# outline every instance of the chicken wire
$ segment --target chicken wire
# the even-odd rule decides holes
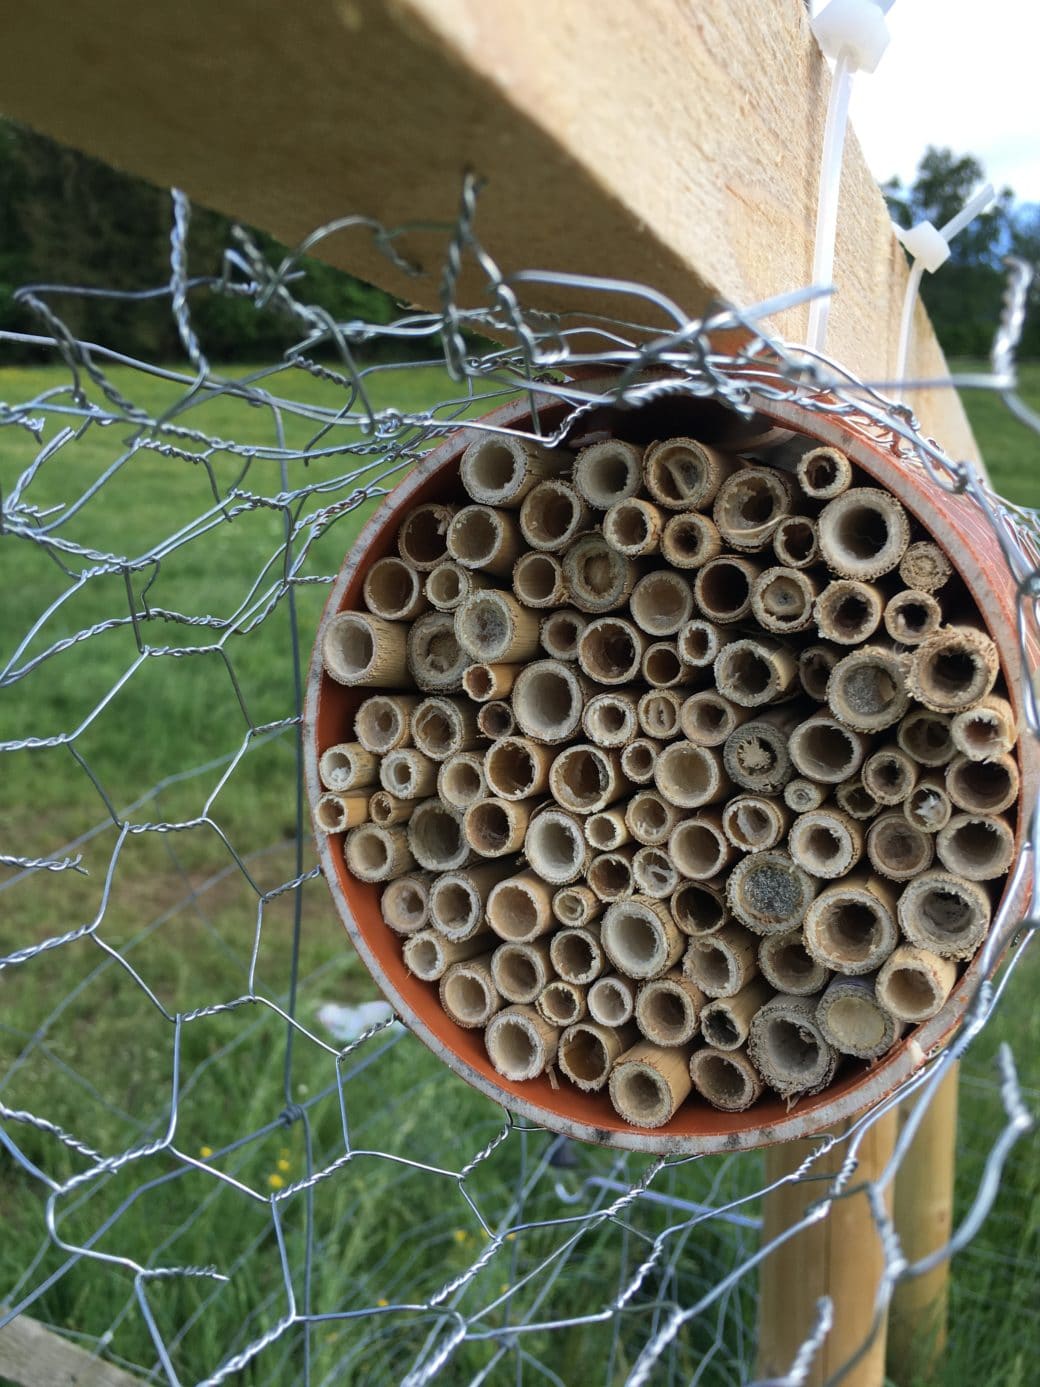
[[[302,675],[326,588],[374,503],[416,459],[461,424],[520,392],[556,395],[569,406],[561,432],[607,397],[566,376],[574,366],[617,373],[609,401],[643,402],[673,392],[751,412],[756,401],[787,399],[874,431],[943,486],[975,497],[1021,586],[1023,626],[1039,582],[1036,516],[998,501],[974,472],[918,433],[911,411],[822,357],[769,338],[763,322],[813,291],[695,321],[647,286],[535,271],[503,277],[475,233],[476,186],[467,182],[457,226],[446,229],[440,312],[399,311],[391,322],[341,321],[297,297],[299,256],[330,235],[371,236],[404,269],[393,234],[360,217],[329,225],[276,265],[240,230],[217,276],[188,277],[189,203],[174,193],[170,282],[122,300],[167,299],[186,364],[167,369],[73,337],[60,318],[61,295],[105,289],[24,288],[18,299],[37,316],[39,335],[0,334],[48,350],[66,379],[0,405],[5,442],[2,548],[14,638],[3,656],[3,778],[0,1137],[5,1211],[32,1225],[36,1251],[0,1290],[0,1327],[25,1311],[148,1383],[536,1382],[737,1383],[754,1379],[756,1269],[781,1240],[761,1246],[761,1156],[658,1158],[586,1147],[518,1120],[467,1088],[388,1015],[346,1040],[334,1004],[372,1002],[375,991],[353,956],[316,867],[301,778]],[[1016,938],[1003,972],[980,986],[957,1034],[902,1090],[841,1134],[821,1137],[795,1178],[817,1181],[817,1200],[791,1235],[863,1190],[856,1157],[869,1126],[911,1091],[922,1097],[884,1173],[866,1188],[885,1254],[875,1325],[897,1285],[966,1247],[993,1207],[1009,1152],[1033,1125],[1009,1046],[1001,1046],[997,1076],[968,1071],[963,1110],[999,1094],[1003,1113],[961,1220],[947,1245],[916,1266],[905,1259],[884,1201],[931,1095],[988,1024],[1032,935],[1030,920],[997,919],[985,947],[984,973]],[[203,294],[239,297],[286,324],[282,359],[235,375],[210,364],[192,326],[192,304]],[[1016,266],[990,374],[962,382],[999,391],[1030,422],[1014,391],[1013,355],[1029,274]],[[538,312],[538,285],[618,294],[632,320]],[[815,1328],[782,1382],[801,1382],[834,1317],[822,1300]],[[753,334],[737,358],[712,352],[707,333],[732,326]],[[456,288],[465,260],[483,271],[484,301],[463,304]],[[139,504],[159,488],[159,533],[135,533]],[[200,722],[223,744],[220,756],[199,758]],[[40,706],[57,684],[56,725],[39,728]],[[215,406],[238,423],[233,437],[208,425]],[[1031,689],[1024,691],[1031,734],[1039,726]],[[1016,871],[1030,871],[1036,827]],[[837,1145],[839,1174],[818,1174]],[[11,1023],[15,994],[31,1019]]]

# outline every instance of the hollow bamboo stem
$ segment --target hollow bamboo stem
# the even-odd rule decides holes
[[[339,794],[377,784],[379,779],[379,757],[365,749],[360,742],[338,743],[322,752],[319,762],[319,776],[326,789]]]
[[[365,612],[340,612],[326,624],[321,639],[323,662],[327,673],[337,682],[348,686],[391,687],[405,683],[407,666],[407,626],[402,623],[389,622]]]
[[[862,872],[853,875],[822,891],[809,906],[804,919],[804,934],[807,951],[823,966],[847,975],[867,974],[876,971],[899,943],[896,916],[897,893],[890,882]]]
[[[495,589],[485,589],[466,599],[454,612],[454,636],[471,661],[486,664],[521,663],[536,657],[540,648],[540,624],[538,616],[521,605],[511,594]]]
[[[708,1046],[694,1051],[690,1060],[690,1072],[693,1086],[702,1097],[714,1107],[727,1112],[745,1111],[753,1105],[765,1090],[762,1079],[744,1050],[740,1048],[720,1049]]]
[[[408,670],[415,684],[424,691],[436,693],[451,693],[461,690],[463,673],[471,660],[459,644],[455,636],[453,615],[449,612],[432,611],[421,615],[409,628],[407,639],[407,656]]]
[[[636,494],[640,488],[643,457],[643,450],[637,446],[618,439],[607,439],[591,444],[579,452],[574,468],[574,484],[576,491],[596,510],[606,510],[618,501]]]
[[[659,552],[665,524],[665,517],[660,508],[641,498],[632,496],[616,502],[609,508],[603,519],[602,529],[604,537],[610,545],[620,553],[631,558],[646,556]]]
[[[378,756],[411,743],[411,718],[420,701],[419,695],[376,694],[362,701],[355,715],[355,736],[365,750]]]
[[[524,1081],[536,1077],[552,1064],[556,1056],[559,1034],[558,1029],[545,1021],[533,1007],[519,1005],[508,1007],[496,1013],[488,1024],[485,1034],[485,1042],[489,1058],[497,1071],[511,1081]]]
[[[486,906],[487,921],[490,927],[502,940],[516,942],[531,942],[553,930],[552,892],[545,882],[533,871],[528,870],[508,877],[495,883],[488,894]]]
[[[741,466],[739,461],[730,455],[686,437],[677,437],[653,444],[647,451],[643,461],[644,479],[649,492],[665,509],[696,511],[711,504],[724,480]]]
[[[708,999],[695,981],[676,969],[666,975],[643,983],[636,994],[635,1017],[638,1028],[647,1041],[662,1047],[686,1045],[698,1034],[700,1027],[700,1013]]]
[[[875,996],[875,980],[871,977],[833,977],[817,1003],[816,1019],[827,1042],[839,1053],[861,1059],[874,1060],[885,1054],[902,1035],[905,1026],[878,1003]]]
[[[429,919],[429,892],[435,877],[433,873],[425,871],[410,872],[391,881],[384,888],[381,899],[381,913],[387,925],[398,934],[409,935],[426,927]]]
[[[314,819],[318,828],[328,834],[346,831],[366,821],[370,816],[369,806],[371,797],[366,794],[344,794],[328,791],[319,797],[314,806]]]
[[[398,531],[397,543],[400,557],[420,571],[429,572],[447,557],[447,533],[455,508],[437,503],[425,503],[414,508],[405,516]]]
[[[582,1021],[568,1027],[560,1037],[558,1053],[558,1064],[562,1074],[584,1092],[600,1091],[607,1083],[611,1069],[619,1056],[636,1043],[638,1032],[631,1026],[618,1027],[606,1026],[593,1021]]]
[[[479,752],[467,751],[453,754],[442,763],[438,772],[437,789],[439,796],[448,804],[463,810],[484,797],[489,793],[484,773],[484,758]]]
[[[520,527],[524,538],[534,550],[553,552],[564,549],[591,524],[591,517],[587,506],[571,485],[557,479],[540,482],[525,498],[520,513]]]
[[[750,931],[736,923],[729,923],[709,936],[690,938],[684,957],[682,969],[685,976],[692,980],[706,996],[714,999],[736,997],[759,973],[757,939]]]
[[[513,590],[518,600],[526,607],[532,609],[557,608],[568,599],[569,593],[561,561],[555,554],[537,551],[528,551],[517,560],[513,572]]]
[[[522,538],[516,519],[505,510],[488,505],[474,504],[461,509],[453,517],[447,530],[447,549],[451,558],[464,567],[505,578],[510,576],[514,565],[522,550]]]
[[[903,505],[889,492],[878,488],[854,487],[826,503],[817,521],[821,553],[828,566],[840,577],[870,582],[898,567],[907,549],[909,540],[909,521]]]
[[[469,960],[449,965],[439,982],[439,996],[442,1008],[452,1021],[466,1029],[483,1028],[504,1003],[494,985],[491,970],[491,953],[485,953]]]
[[[690,1049],[683,1046],[665,1049],[645,1041],[637,1044],[623,1054],[615,1063],[610,1073],[609,1090],[612,1103],[619,1114],[636,1127],[656,1128],[669,1121],[693,1088],[689,1072]]]
[[[942,588],[952,576],[953,569],[948,559],[938,545],[930,541],[921,541],[910,544],[899,565],[899,574],[907,587],[933,593]]]
[[[831,1082],[837,1068],[838,1054],[825,1038],[816,1019],[816,998],[777,994],[756,1013],[751,1023],[748,1044],[749,1057],[762,1078],[784,1098],[821,1092]]]
[[[792,513],[794,490],[791,478],[786,473],[769,467],[749,466],[739,470],[725,480],[719,490],[714,503],[712,517],[724,541],[735,549],[750,551],[758,550],[769,544],[780,519]]]
[[[688,570],[702,567],[720,554],[722,547],[722,540],[717,527],[709,517],[694,511],[676,514],[667,521],[659,544],[664,560],[674,568]]]
[[[847,456],[835,447],[820,446],[803,453],[796,465],[796,475],[804,494],[814,500],[829,501],[848,490],[852,481],[852,466]]]
[[[784,994],[809,996],[817,994],[825,985],[832,972],[807,951],[803,930],[798,928],[764,937],[760,942],[758,958],[761,972],[774,989]]]
[[[701,1028],[703,1036],[708,1045],[720,1050],[731,1051],[744,1047],[748,1038],[752,1018],[771,996],[773,990],[768,980],[757,975],[734,995],[709,999],[701,1012]]]
[[[570,465],[571,456],[561,450],[553,451],[534,441],[504,433],[483,435],[471,442],[463,454],[459,466],[460,480],[467,493],[476,501],[490,505],[516,507],[537,486],[541,478],[556,475]]]
[[[524,1005],[534,1005],[552,978],[548,941],[542,940],[531,943],[506,942],[499,945],[492,955],[492,975],[499,993],[507,1002]]]

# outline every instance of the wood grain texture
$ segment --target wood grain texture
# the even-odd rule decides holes
[[[829,77],[799,0],[642,0],[527,0],[314,0],[303,8],[274,0],[182,0],[176,5],[141,5],[128,0],[80,0],[55,23],[49,7],[7,3],[0,64],[5,112],[57,138],[295,242],[323,221],[357,211],[387,224],[440,222],[444,230],[409,233],[398,244],[434,273],[417,280],[404,277],[374,248],[368,231],[343,232],[321,249],[324,257],[419,304],[437,304],[439,269],[465,168],[487,177],[478,215],[478,234],[505,271],[539,267],[635,279],[664,291],[695,316],[718,297],[745,305],[809,282],[818,168]],[[891,378],[906,268],[879,193],[854,140],[849,140],[843,178],[830,353],[868,378]],[[978,456],[969,426],[951,391],[915,393],[921,424],[956,456]],[[918,315],[910,376],[943,376],[943,359],[922,310]],[[575,305],[571,294],[540,288],[529,299],[545,309]],[[794,340],[804,335],[804,309],[771,326]],[[632,306],[615,297],[585,298],[585,305],[619,315]],[[483,299],[483,280],[472,268],[462,283],[467,298]]]
[[[142,1387],[141,1379],[98,1358],[23,1313],[0,1330],[0,1380],[22,1387]]]

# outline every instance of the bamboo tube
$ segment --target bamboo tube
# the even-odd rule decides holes
[[[911,695],[932,711],[952,714],[972,707],[991,692],[999,673],[999,660],[996,646],[989,636],[971,626],[947,626],[925,639],[913,652],[909,663],[908,684]]]
[[[876,1060],[889,1051],[904,1031],[904,1025],[877,1003],[875,996],[875,986],[873,977],[836,977],[829,982],[816,1007],[816,1019],[825,1039],[838,1053],[866,1060]]]
[[[605,809],[628,791],[629,786],[621,771],[619,752],[588,744],[572,744],[561,751],[552,764],[549,775],[550,794],[562,808],[580,814],[589,814]]]
[[[920,772],[920,766],[898,746],[887,746],[869,756],[864,763],[862,769],[863,782],[868,791],[879,804],[889,806],[900,805],[913,790]]]
[[[369,816],[373,822],[385,827],[407,822],[415,808],[415,801],[401,799],[382,789],[373,793],[368,801]]]
[[[654,764],[663,744],[652,738],[638,737],[621,750],[621,763],[622,771],[631,782],[638,785],[648,784],[652,781]]]
[[[885,629],[891,638],[905,645],[917,645],[935,633],[939,628],[942,618],[942,609],[934,596],[921,590],[905,589],[892,596],[885,606],[884,617]]]
[[[673,690],[655,690],[647,692],[640,697],[637,707],[637,715],[641,729],[647,738],[666,740],[675,736],[679,730],[681,709],[683,700],[680,694]]]
[[[991,913],[990,897],[984,886],[947,871],[933,869],[920,875],[907,884],[899,900],[898,915],[903,934],[910,943],[946,958],[967,959],[974,954],[988,931]]]
[[[552,911],[552,892],[544,881],[532,870],[515,873],[494,882],[486,898],[486,920],[491,929],[503,941],[529,943],[551,931],[554,926]]]
[[[819,808],[826,798],[829,787],[803,777],[798,777],[788,782],[783,789],[783,797],[785,805],[794,812],[799,813]]]
[[[807,568],[816,562],[819,556],[819,547],[817,527],[811,517],[792,515],[782,518],[773,533],[773,552],[779,563],[788,568],[801,569]]]
[[[384,828],[369,822],[360,825],[347,833],[344,843],[344,857],[347,867],[355,877],[365,882],[384,882],[408,872],[417,864],[411,850],[405,827]]]
[[[772,987],[763,976],[755,976],[734,995],[709,999],[702,1010],[700,1016],[702,1034],[708,1045],[719,1050],[732,1051],[745,1046],[749,1034],[751,1020],[772,994]]]
[[[787,694],[796,679],[798,668],[796,657],[787,644],[761,635],[753,639],[742,639],[731,642],[719,653],[714,665],[714,677],[719,693],[742,707],[754,708],[780,700]]]
[[[786,708],[764,714],[737,727],[728,737],[723,748],[723,762],[730,780],[743,789],[762,794],[779,793],[795,773],[788,745],[798,724],[799,713],[795,710]]]
[[[501,799],[513,801],[525,800],[548,790],[550,770],[554,753],[548,748],[526,737],[508,736],[496,740],[484,755],[484,774],[491,794]]]
[[[700,1030],[700,1011],[708,1000],[696,983],[677,970],[673,970],[664,977],[644,982],[637,992],[635,1006],[635,1019],[642,1036],[655,1045],[665,1047],[687,1045]]]
[[[869,862],[878,873],[891,880],[902,882],[910,879],[931,866],[935,851],[933,836],[911,823],[902,812],[891,812],[880,816],[871,824],[866,836],[866,846]]]
[[[787,853],[777,850],[769,850],[750,855],[740,860],[731,871],[726,884],[726,897],[729,908],[739,921],[760,935],[785,932],[799,924],[819,888],[819,883],[796,864]]]
[[[775,468],[759,466],[747,466],[734,473],[723,482],[715,499],[712,517],[724,541],[738,550],[759,550],[769,543],[780,520],[792,512],[794,489],[791,478],[785,473]]]
[[[700,614],[716,625],[724,625],[747,619],[751,612],[751,598],[752,586],[763,566],[748,558],[734,555],[724,555],[711,560],[697,570],[694,586],[695,601]]]
[[[818,517],[819,542],[823,559],[838,576],[870,582],[898,567],[907,549],[909,541],[909,521],[902,505],[889,491],[867,487],[854,487],[828,502]]]
[[[686,570],[700,568],[720,554],[722,547],[722,539],[714,522],[707,516],[694,511],[674,515],[666,522],[660,541],[660,548],[665,561],[674,568]]]
[[[554,660],[576,660],[578,643],[581,634],[588,622],[587,616],[570,607],[543,617],[540,626],[540,639],[543,650]]]
[[[815,1016],[816,998],[778,994],[769,1000],[752,1019],[749,1032],[748,1055],[761,1077],[783,1097],[788,1098],[820,1092],[830,1084],[837,1068],[838,1056],[823,1035]]]
[[[403,946],[403,959],[409,971],[424,981],[438,981],[452,963],[466,961],[487,951],[488,935],[483,932],[462,940],[448,940],[433,930],[423,930],[408,936]]]
[[[992,880],[1009,872],[1014,852],[1014,832],[1004,818],[983,815],[957,814],[936,836],[936,851],[941,863],[949,871],[974,881]]]
[[[852,467],[846,455],[835,447],[819,446],[809,450],[800,457],[796,465],[796,476],[806,496],[814,500],[829,501],[849,490],[852,480]]]
[[[568,740],[578,731],[585,703],[592,691],[588,683],[565,664],[556,660],[540,660],[526,666],[517,679],[513,689],[512,706],[515,718],[523,733],[537,741],[552,744]]]
[[[615,806],[610,808],[590,814],[584,822],[584,830],[586,841],[593,850],[599,852],[611,851],[621,847],[630,841],[631,835],[624,818],[624,806]]]
[[[613,851],[596,854],[588,864],[587,883],[599,900],[609,903],[632,895],[636,889],[632,866],[637,845],[629,845]]]
[[[744,1111],[753,1105],[765,1090],[760,1076],[743,1049],[724,1051],[709,1047],[703,1047],[692,1054],[690,1060],[690,1072],[693,1086],[700,1095],[715,1108],[731,1112]]]
[[[587,986],[597,979],[605,966],[605,959],[597,933],[590,930],[565,928],[554,933],[550,940],[550,958],[558,977],[569,983]]]
[[[605,1026],[595,1022],[581,1021],[568,1027],[560,1037],[557,1060],[560,1071],[578,1088],[586,1092],[598,1091],[606,1085],[611,1069],[619,1056],[636,1042],[638,1033],[634,1028]]]
[[[460,509],[452,519],[447,532],[447,547],[449,556],[463,567],[506,578],[511,575],[513,567],[523,548],[521,535],[515,518],[505,510],[481,504],[473,504]]]
[[[941,1010],[957,980],[957,966],[955,962],[924,949],[905,944],[899,946],[881,968],[876,981],[876,995],[881,1005],[897,1019],[908,1024],[916,1024],[932,1018]]]
[[[648,645],[644,652],[641,666],[643,677],[648,684],[656,688],[671,688],[690,684],[696,680],[698,671],[681,660],[676,642],[660,641]]]
[[[795,862],[811,875],[827,880],[843,877],[858,863],[863,854],[864,835],[859,823],[839,809],[826,807],[802,814],[793,823],[788,842],[788,849]]]
[[[439,992],[441,1007],[451,1020],[465,1029],[483,1028],[503,1005],[492,978],[490,963],[492,954],[486,953],[470,960],[450,965],[440,979]]]
[[[560,888],[554,893],[552,905],[554,916],[565,926],[587,929],[593,928],[595,920],[602,912],[603,904],[586,885],[571,885]]]
[[[668,839],[668,852],[676,868],[685,878],[700,881],[712,880],[728,867],[735,854],[732,841],[722,829],[723,811],[704,814],[698,814],[677,823]]]
[[[326,672],[337,682],[349,686],[392,687],[406,681],[406,638],[408,629],[404,624],[385,621],[368,613],[344,611],[339,613],[326,623],[321,638],[322,657]]]
[[[679,884],[680,875],[669,854],[659,847],[644,845],[635,850],[632,860],[632,874],[636,890],[645,895],[658,899],[670,898]]]
[[[521,663],[535,657],[540,649],[539,618],[520,604],[511,594],[495,589],[486,589],[465,600],[456,610],[453,617],[455,638],[470,660],[480,663]]]
[[[828,683],[831,672],[841,656],[841,652],[835,648],[823,645],[813,645],[802,650],[799,655],[799,678],[803,691],[811,698],[819,702],[826,701]]]
[[[686,935],[692,937],[706,936],[717,932],[727,924],[730,917],[721,883],[699,883],[684,880],[677,888],[670,901],[672,916],[680,930]]]
[[[586,999],[589,1013],[598,1024],[614,1027],[622,1027],[633,1020],[637,986],[629,979],[615,973],[597,978],[590,987]]]
[[[387,883],[382,893],[380,908],[384,921],[396,934],[409,935],[425,928],[429,918],[429,892],[435,877],[433,873],[419,870],[398,877]]]
[[[948,1243],[953,1225],[958,1065],[953,1064],[934,1094],[920,1098],[929,1105],[897,1174],[894,1198],[894,1221],[902,1253],[910,1265],[921,1261]],[[945,1259],[923,1276],[903,1278],[895,1286],[889,1312],[888,1357],[892,1373],[913,1382],[933,1382],[944,1360],[950,1273],[950,1259]],[[909,1101],[900,1106],[900,1121],[906,1120],[913,1108]]]
[[[513,572],[513,590],[516,597],[525,607],[534,609],[557,608],[568,599],[569,594],[560,559],[553,554],[536,551],[528,551],[517,560]]]
[[[952,814],[952,806],[943,781],[939,776],[932,774],[922,778],[903,804],[902,811],[908,823],[916,829],[927,834],[935,834],[948,823]]]
[[[498,992],[507,1002],[524,1005],[534,1004],[552,978],[548,940],[534,943],[502,943],[494,950],[491,961],[492,975]]]
[[[417,862],[428,869],[440,872],[451,871],[466,864],[470,857],[470,846],[463,831],[464,812],[432,797],[418,804],[407,824],[407,838],[409,847]]]
[[[694,597],[690,581],[682,574],[666,568],[648,573],[637,582],[631,592],[630,607],[633,619],[641,630],[654,637],[674,636],[694,615]]]
[[[437,696],[432,696],[423,700],[415,711],[412,720],[412,732],[415,745],[419,752],[438,762],[446,761],[449,757],[478,745],[480,737],[476,719],[476,711],[468,701]]]
[[[811,904],[805,914],[803,927],[806,947],[811,956],[825,966],[846,975],[855,975],[875,972],[898,944],[898,930],[896,920],[897,894],[891,883],[878,877],[861,872],[825,889]]]
[[[472,938],[476,933],[487,934],[487,913],[491,892],[515,871],[515,863],[491,862],[441,874],[431,887],[429,911],[431,926],[446,938],[457,941]]]
[[[455,508],[437,503],[425,503],[414,508],[405,516],[398,531],[397,544],[400,557],[420,571],[429,572],[447,557],[447,534]]]
[[[670,803],[680,808],[696,808],[713,803],[725,797],[730,788],[730,779],[724,768],[722,755],[715,749],[697,746],[686,739],[668,744],[657,758],[654,770],[654,782],[659,793]]]
[[[789,751],[791,759],[798,771],[805,777],[828,784],[837,784],[848,779],[857,772],[865,759],[869,744],[861,732],[850,728],[826,712],[819,712],[796,726],[790,734]]]
[[[314,817],[317,827],[327,834],[342,832],[354,827],[368,820],[370,816],[369,808],[370,796],[366,794],[344,794],[328,791],[319,797],[314,806]]]
[[[637,496],[630,496],[614,503],[607,511],[603,518],[602,533],[608,544],[620,553],[630,558],[652,555],[659,551],[666,518],[660,508]]]
[[[691,695],[683,702],[680,713],[680,725],[683,735],[696,745],[714,747],[722,745],[736,728],[752,716],[751,712],[714,690],[704,690]]]
[[[544,809],[530,820],[524,844],[524,849],[530,865],[544,880],[558,886],[567,885],[575,881],[586,872],[590,856],[579,819],[555,807]]]
[[[459,462],[459,477],[465,490],[475,501],[497,506],[519,506],[543,477],[556,475],[570,464],[570,455],[561,450],[551,451],[543,444],[508,433],[482,435],[470,443]]]
[[[742,465],[736,458],[686,437],[676,437],[652,444],[647,450],[643,462],[643,474],[647,488],[656,501],[668,509],[694,511],[711,504],[724,480]]]
[[[639,730],[638,717],[638,695],[634,690],[619,689],[594,695],[585,706],[582,717],[582,729],[589,740],[601,747],[622,749],[636,739]]]
[[[582,1020],[586,1014],[585,988],[564,980],[557,978],[549,981],[545,986],[536,1001],[536,1006],[543,1019],[558,1027],[568,1027]]]
[[[946,764],[952,759],[956,751],[952,736],[952,726],[950,717],[921,708],[912,708],[899,723],[896,732],[897,744],[909,757],[925,766],[938,767]]]
[[[593,443],[579,452],[574,468],[574,486],[578,493],[595,509],[606,510],[618,501],[636,494],[640,489],[643,458],[643,450],[634,444],[611,438]]]
[[[813,614],[819,636],[836,644],[847,646],[858,646],[871,637],[881,624],[885,607],[884,594],[874,585],[852,579],[836,579],[827,584],[816,599]]]
[[[319,776],[326,789],[339,793],[363,788],[378,783],[379,764],[377,756],[365,749],[360,742],[338,743],[326,749],[319,759]]]
[[[366,573],[363,583],[363,598],[369,611],[383,620],[406,622],[411,620],[428,607],[422,576],[414,566],[395,556],[388,556],[376,561]]]
[[[1015,758],[1009,754],[983,761],[974,761],[962,756],[955,757],[948,766],[945,779],[947,793],[953,804],[963,811],[978,814],[1000,814],[1012,807],[1019,795],[1020,776]]]
[[[531,1006],[510,1006],[492,1016],[485,1033],[485,1042],[488,1055],[497,1072],[512,1081],[523,1081],[536,1077],[552,1064],[556,1056],[559,1031],[544,1020]]]
[[[378,756],[411,743],[411,717],[420,700],[419,696],[388,694],[378,694],[365,699],[360,705],[355,715],[355,737],[365,750]]]
[[[610,547],[599,533],[592,533],[579,538],[563,554],[563,571],[572,604],[580,610],[592,614],[602,614],[621,607],[627,602],[635,584],[638,571],[634,562]]]
[[[827,1296],[833,1304],[833,1325],[800,1376],[804,1387],[821,1387],[840,1378],[843,1387],[879,1387],[884,1378],[885,1338],[884,1316],[875,1328],[876,1302],[888,1258],[878,1227],[876,1208],[867,1191],[883,1178],[894,1147],[896,1119],[894,1111],[873,1122],[860,1141],[852,1181],[857,1192],[846,1189],[823,1217],[805,1217],[826,1192],[848,1157],[848,1143],[840,1141],[821,1157],[818,1140],[789,1142],[765,1150],[765,1176],[768,1192],[763,1202],[762,1245],[773,1248],[761,1268],[756,1380],[778,1380],[788,1373],[818,1320],[820,1299]],[[794,1178],[808,1158],[813,1157],[810,1180]],[[791,1228],[804,1223],[792,1236]]]
[[[481,703],[508,698],[516,678],[523,667],[523,664],[493,663],[476,663],[468,666],[463,675],[463,690],[471,700]]]
[[[934,593],[943,587],[952,575],[953,569],[946,556],[937,544],[929,540],[910,544],[899,565],[899,575],[909,588]]]
[[[1018,736],[1015,716],[1010,704],[1002,697],[990,694],[973,708],[959,712],[952,718],[951,727],[952,740],[957,751],[971,760],[985,761],[1008,754],[1013,748]]]
[[[684,948],[684,938],[663,902],[638,895],[612,903],[604,914],[601,927],[601,944],[608,958],[618,971],[633,979],[644,980],[662,976],[678,963]]]
[[[493,741],[513,734],[516,728],[516,723],[510,702],[501,700],[494,700],[482,705],[477,712],[477,723],[482,734]]]
[[[519,518],[521,533],[532,549],[551,552],[564,549],[591,525],[591,516],[587,506],[571,485],[557,479],[543,481],[535,486],[524,499]]]
[[[778,566],[765,569],[754,581],[751,594],[752,613],[762,628],[768,631],[781,634],[801,631],[809,627],[813,620],[814,608],[820,586],[813,577],[792,567]]]
[[[524,846],[534,810],[540,801],[536,798],[514,801],[489,796],[469,806],[460,816],[463,820],[464,839],[468,847],[482,857],[502,857],[518,852]]]
[[[425,590],[430,604],[438,610],[448,612],[453,611],[464,601],[479,590],[493,585],[490,578],[463,567],[454,561],[446,559],[437,565],[427,576]]]
[[[380,784],[385,791],[399,799],[414,800],[428,797],[435,792],[438,778],[438,764],[414,748],[400,747],[384,756],[379,767]]]
[[[708,998],[736,997],[758,974],[758,940],[751,932],[736,923],[731,923],[709,936],[690,938],[683,960],[682,970]]]
[[[729,627],[721,627],[702,618],[694,618],[683,626],[679,633],[677,642],[680,656],[685,663],[699,669],[707,669],[713,666],[714,662],[724,645],[736,638]]]
[[[425,692],[452,693],[461,690],[463,673],[471,660],[456,640],[453,614],[446,612],[435,611],[422,614],[409,628],[407,638],[407,656],[408,670],[415,684]]]
[[[658,846],[666,842],[681,816],[677,808],[656,791],[644,790],[636,793],[628,802],[625,809],[625,821],[633,838],[640,844]]]
[[[766,936],[760,942],[758,957],[761,973],[773,988],[784,994],[811,996],[822,990],[831,975],[831,970],[812,957],[806,948],[803,930],[799,928]]]
[[[634,1126],[652,1129],[663,1125],[670,1120],[693,1088],[689,1072],[690,1049],[686,1047],[662,1049],[645,1040],[637,1044],[620,1056],[612,1068],[609,1079],[609,1093],[616,1112]]]
[[[754,852],[771,849],[779,845],[785,836],[791,823],[791,816],[786,805],[774,798],[747,794],[741,794],[730,799],[722,810],[721,828],[730,843],[740,852]]]
[[[593,620],[585,627],[578,641],[577,656],[579,666],[586,675],[599,683],[613,686],[627,684],[638,675],[642,655],[647,643],[644,635],[629,621],[621,617],[609,616]]]

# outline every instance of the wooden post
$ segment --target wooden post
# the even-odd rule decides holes
[[[143,1387],[142,1380],[97,1357],[28,1316],[22,1313],[0,1330],[0,1380],[22,1387]]]
[[[820,1387],[854,1355],[869,1334],[874,1314],[874,1300],[885,1258],[866,1194],[859,1193],[835,1200],[826,1219],[813,1224],[781,1245],[762,1265],[760,1284],[758,1377],[771,1378],[785,1374],[816,1321],[818,1299],[826,1295],[833,1301],[834,1322],[805,1380],[806,1387]],[[814,1179],[785,1184],[764,1199],[763,1241],[767,1243],[803,1218],[807,1207],[826,1196],[827,1180]],[[877,1177],[892,1155],[898,1121],[893,1111],[870,1127],[859,1149],[859,1165],[850,1182],[854,1187]],[[867,1353],[842,1381],[842,1387],[882,1387],[885,1359],[885,1327],[883,1322]],[[766,1181],[768,1185],[796,1171],[816,1145],[807,1141],[769,1147],[765,1154]],[[847,1144],[841,1143],[811,1168],[816,1176],[836,1173],[847,1153]]]
[[[894,1223],[906,1258],[911,1263],[929,1255],[948,1241],[952,1230],[955,1174],[958,1068],[955,1064],[935,1093],[895,1181]],[[890,1306],[888,1373],[900,1387],[930,1381],[941,1359],[946,1342],[950,1263],[946,1260],[928,1274],[899,1283]],[[913,1110],[912,1101],[900,1107],[900,1122],[904,1122]]]

